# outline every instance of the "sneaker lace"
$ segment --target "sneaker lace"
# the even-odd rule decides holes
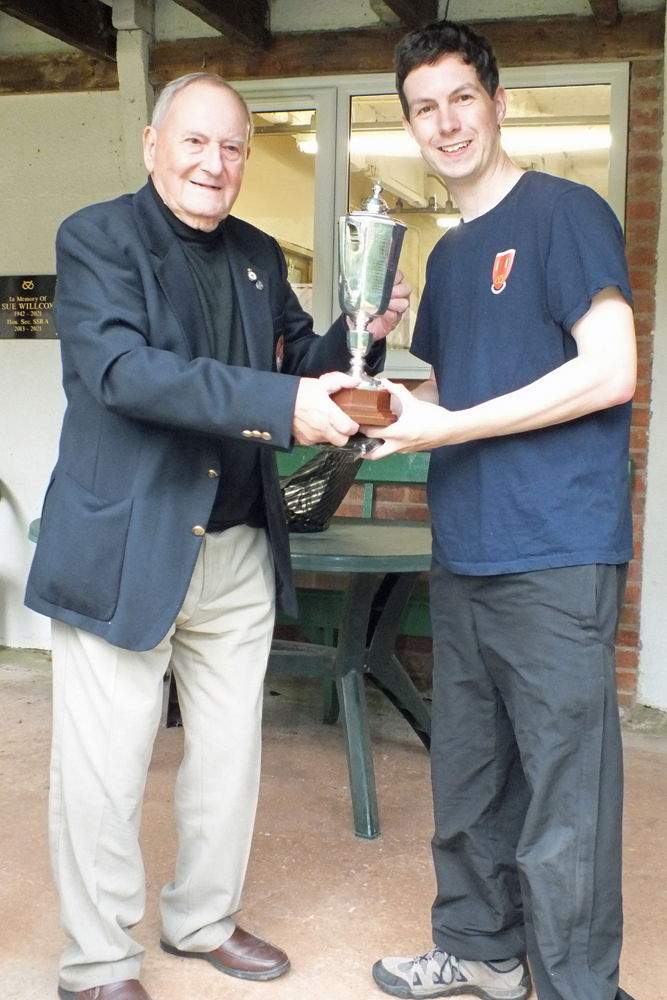
[[[447,985],[453,982],[459,975],[460,971],[458,959],[454,956],[441,949],[436,947],[424,955],[413,957],[411,974],[419,973],[422,980],[428,972],[429,965],[433,963],[439,967],[439,973],[432,976],[433,983]]]

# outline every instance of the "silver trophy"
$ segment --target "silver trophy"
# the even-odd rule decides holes
[[[378,380],[367,376],[364,371],[364,359],[373,338],[367,328],[370,321],[388,309],[406,226],[388,215],[388,206],[381,197],[382,187],[379,182],[374,185],[372,197],[365,200],[361,211],[351,213],[341,218],[339,224],[339,302],[344,313],[351,318],[354,324],[347,335],[351,356],[350,375],[361,380],[358,387],[340,390],[331,397],[333,401],[360,425],[386,427],[397,419],[391,410],[391,395]],[[359,434],[351,438],[345,448],[360,456],[366,454],[379,444],[379,440]]]
[[[387,310],[390,300],[403,240],[407,227],[401,222],[389,216],[387,203],[380,197],[382,186],[378,181],[373,188],[373,195],[364,201],[362,210],[342,217],[339,222],[339,302],[343,312],[353,320],[354,325],[348,332],[348,343],[351,353],[350,374],[363,380],[361,384],[378,385],[377,380],[369,379],[364,373],[364,359],[373,337],[366,329],[370,321]]]

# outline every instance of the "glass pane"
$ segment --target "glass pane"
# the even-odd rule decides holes
[[[409,347],[424,279],[427,258],[446,228],[459,222],[460,217],[443,181],[426,166],[416,145],[402,128],[400,103],[397,96],[387,94],[352,97],[349,161],[348,211],[360,210],[363,199],[369,196],[376,179],[381,181],[390,211],[408,225],[400,265],[413,289],[409,312],[388,341],[390,348],[398,349]],[[608,187],[610,135],[609,120],[611,84],[561,87],[522,88],[508,91],[508,111],[502,130],[503,144],[514,161],[526,169],[536,169],[589,185],[606,199]]]
[[[609,152],[611,144],[610,117],[611,84],[562,87],[542,87],[508,90],[508,108],[502,131],[504,148],[515,162],[526,169],[535,169],[591,186],[604,198],[608,197]]]
[[[316,138],[314,109],[285,111],[271,110],[252,113],[255,130],[241,192],[234,208],[234,214],[258,227],[278,240],[284,252],[288,268],[288,277],[303,306],[308,312],[312,312],[312,273],[314,218],[314,190]]]
[[[394,94],[352,97],[349,167],[348,211],[360,211],[363,202],[372,192],[373,184],[379,179],[384,188],[382,196],[388,204],[391,212],[408,226],[401,253],[400,266],[413,289],[409,310],[388,340],[388,346],[392,349],[409,347],[424,279],[425,264],[430,252],[442,233],[430,208],[429,194],[435,183],[427,176],[426,166],[416,146],[405,132],[401,123],[400,101]]]

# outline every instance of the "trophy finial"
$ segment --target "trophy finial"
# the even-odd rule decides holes
[[[379,180],[373,185],[373,192],[372,196],[364,200],[362,204],[362,210],[369,213],[385,215],[389,211],[387,203],[380,197],[383,187]]]

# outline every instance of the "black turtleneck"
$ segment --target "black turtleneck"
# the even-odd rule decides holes
[[[225,219],[211,232],[191,228],[177,218],[164,202],[149,178],[149,186],[159,209],[179,240],[191,270],[204,316],[211,356],[224,364],[249,367],[249,358],[245,335],[236,299],[225,242]],[[250,441],[222,438],[220,452],[220,478],[216,497],[207,526],[208,532],[221,531],[239,524],[261,527],[265,525],[265,519],[259,460],[259,445]]]

